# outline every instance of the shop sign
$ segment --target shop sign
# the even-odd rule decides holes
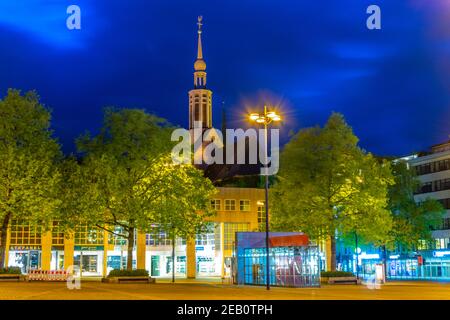
[[[362,259],[380,259],[380,255],[378,254],[368,254],[364,252],[359,256]]]
[[[10,246],[10,251],[18,251],[35,250],[41,250],[41,246]]]
[[[433,254],[434,257],[443,257],[449,255],[450,255],[450,251],[434,251]]]
[[[100,251],[104,250],[104,247],[102,246],[74,246],[74,250],[77,251]]]

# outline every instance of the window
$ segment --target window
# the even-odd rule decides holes
[[[250,211],[250,200],[240,200],[240,211]]]
[[[429,245],[427,241],[425,240],[419,240],[417,248],[419,250],[427,250],[429,249]]]
[[[153,226],[154,230],[151,234],[146,234],[146,245],[155,246],[167,246],[172,245],[172,239],[168,238],[168,237],[165,231],[163,230],[158,226]]]
[[[450,159],[444,159],[446,160],[437,161],[433,163],[433,172],[438,172],[448,170],[450,170]]]
[[[225,202],[225,210],[228,211],[232,211],[236,210],[235,200],[233,199],[226,199]]]
[[[11,228],[10,245],[41,245],[41,227],[34,226],[27,222],[15,220],[16,221],[12,221]]]
[[[202,103],[202,119],[203,127],[206,128],[208,127],[207,120],[207,107],[206,103]]]
[[[176,268],[176,272],[179,273],[186,273],[186,256],[177,256],[176,259],[177,259]]]
[[[195,103],[194,108],[194,121],[200,121],[200,107],[198,103]]]
[[[438,200],[442,205],[444,209],[448,209],[446,210],[450,209],[450,198],[446,198],[448,199],[442,199]]]
[[[435,190],[433,191],[449,190],[450,188],[450,179],[441,179],[443,180],[439,180],[435,181]]]
[[[431,169],[431,164],[429,163],[427,164],[425,164],[416,166],[416,171],[417,175],[423,175],[428,174],[432,172]]]
[[[64,245],[64,233],[62,229],[59,225],[59,222],[57,221],[53,221],[52,224],[52,245]]]
[[[224,226],[224,249],[226,250],[230,250],[234,248],[235,240],[235,233],[238,232],[242,232],[249,231],[249,224],[247,223],[225,223]]]
[[[205,234],[197,234],[196,237],[196,245],[204,246],[205,245],[215,245],[215,234],[213,233],[207,233]]]
[[[221,201],[218,199],[213,199],[215,200],[211,200],[211,208],[215,210],[221,210]]]
[[[259,231],[265,231],[266,227],[266,220],[265,205],[265,201],[261,201],[261,200],[257,202],[258,206],[257,207],[257,213],[258,221]]]
[[[444,218],[442,222],[441,228],[439,229],[443,230],[450,229],[450,218]]]
[[[103,243],[104,235],[103,230],[101,230],[97,228],[91,228],[93,229],[87,228],[89,227],[85,225],[83,226],[77,226],[75,229],[75,245],[93,244],[97,244],[102,245]]]
[[[431,192],[433,191],[432,188],[432,182],[428,182],[424,183],[420,186],[418,191],[415,193],[418,194]]]
[[[450,239],[448,238],[438,238],[436,239],[435,240],[435,249],[439,250],[440,249],[446,249],[450,248]]]
[[[439,172],[447,170],[450,170],[450,159],[443,159],[445,160],[436,161],[425,164],[419,165],[415,167],[417,175],[423,175],[435,172]]]
[[[114,229],[115,234],[109,233],[108,234],[108,243],[117,246],[126,246],[128,243],[128,238],[124,237],[118,235],[125,235],[128,233],[124,231],[124,228],[120,226],[116,226]],[[135,245],[136,243],[137,236],[137,232],[135,229],[134,239]]]
[[[196,245],[201,245],[199,246],[208,245],[215,245],[215,228],[216,228],[214,223],[208,223],[206,227],[205,233],[196,235]]]

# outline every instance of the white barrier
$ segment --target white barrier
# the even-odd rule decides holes
[[[68,271],[62,270],[44,270],[36,269],[34,270],[30,270],[28,274],[28,281],[66,281],[69,275]]]

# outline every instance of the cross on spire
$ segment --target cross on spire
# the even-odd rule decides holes
[[[203,18],[202,16],[198,16],[198,23],[197,21],[198,28],[198,32],[201,33],[201,29],[203,24],[202,23]]]

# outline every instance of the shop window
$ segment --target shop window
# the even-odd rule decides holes
[[[176,267],[176,273],[181,274],[185,274],[186,272],[186,256],[177,256],[176,259],[177,260]]]

